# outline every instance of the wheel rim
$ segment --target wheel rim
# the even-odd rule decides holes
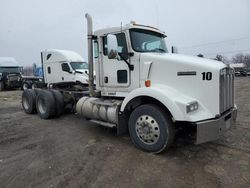
[[[23,88],[24,90],[28,89],[28,84],[24,83],[23,86]]]
[[[157,122],[152,116],[146,115],[142,115],[137,119],[135,129],[136,129],[136,133],[139,139],[144,143],[148,145],[151,145],[156,143],[159,139],[160,135],[160,131],[159,126]]]
[[[25,96],[23,99],[23,107],[26,109],[24,110],[28,110],[29,106],[28,100]]]
[[[43,114],[46,112],[45,101],[44,99],[40,98],[37,102],[37,106],[40,113]]]

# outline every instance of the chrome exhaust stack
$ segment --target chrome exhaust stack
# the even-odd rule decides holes
[[[94,70],[93,53],[93,31],[92,18],[90,14],[86,13],[85,16],[85,17],[87,20],[87,31],[88,47],[88,55],[89,71],[89,88],[90,96],[94,96],[92,97],[98,96],[98,93],[95,92],[94,87]]]

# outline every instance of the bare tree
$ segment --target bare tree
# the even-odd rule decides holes
[[[220,54],[217,54],[215,58],[215,60],[220,61],[226,64],[229,64],[229,59],[224,56]]]
[[[238,54],[233,57],[232,58],[232,63],[242,63],[246,64],[247,67],[250,67],[250,54],[244,54],[246,55],[242,54]]]
[[[250,67],[250,54],[246,54],[244,59],[245,63],[249,69]]]
[[[244,54],[237,54],[233,57],[232,58],[232,63],[244,63],[244,58],[245,58]]]

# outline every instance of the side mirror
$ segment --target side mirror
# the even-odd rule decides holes
[[[178,50],[176,46],[172,46],[172,53],[176,53],[177,55],[178,51]]]
[[[109,59],[113,59],[117,58],[118,52],[118,44],[116,36],[112,34],[108,34],[110,35],[107,35],[107,41],[108,57]]]

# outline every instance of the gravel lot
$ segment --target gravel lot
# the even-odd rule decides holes
[[[223,138],[217,141],[200,145],[192,145],[179,140],[175,141],[174,146],[167,151],[159,155],[155,155],[143,152],[135,148],[130,140],[129,136],[116,136],[115,132],[86,121],[75,115],[70,114],[65,115],[58,119],[46,120],[42,120],[36,115],[27,115],[22,111],[21,102],[21,91],[8,91],[0,93],[0,188],[9,187],[9,188],[20,187],[136,187],[214,187],[250,187],[250,82],[250,77],[241,78],[236,78],[236,101],[238,108],[238,113],[237,126],[226,133]]]

